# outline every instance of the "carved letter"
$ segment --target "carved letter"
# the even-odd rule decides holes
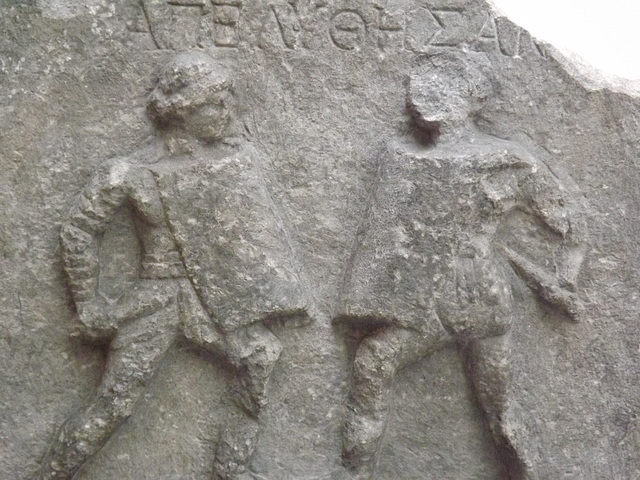
[[[479,51],[490,52],[494,51],[498,48],[497,43],[497,33],[495,21],[491,14],[487,14],[487,19],[478,33],[476,38],[474,41],[474,47]]]
[[[212,0],[213,6],[213,22],[215,23],[214,40],[214,45],[222,47],[237,47],[239,39],[238,34],[238,24],[240,13],[240,9],[242,5],[239,0]]]
[[[404,12],[402,11],[391,13],[386,12],[383,8],[377,7],[379,13],[378,22],[378,31],[379,29],[378,44],[379,48],[383,49],[387,48],[394,39],[398,39],[402,42],[402,34],[405,28],[404,21]]]
[[[520,48],[520,42],[521,28],[516,25],[505,17],[500,17],[496,19],[497,33],[500,49],[503,54],[507,56],[514,56],[518,55]]]
[[[332,18],[332,25],[330,30],[330,34],[334,44],[339,48],[345,50],[352,50],[357,48],[364,40],[366,33],[366,23],[360,14],[354,11],[348,10],[339,12]]]
[[[407,12],[406,16],[407,20],[407,33],[405,39],[405,45],[408,50],[416,52],[424,52],[430,44],[442,29],[440,22],[434,16],[428,8],[422,7]]]
[[[282,6],[284,5],[270,5],[273,11],[279,27],[282,39],[286,47],[293,50],[296,47],[301,28],[298,14],[292,5]]]
[[[466,26],[464,23],[464,18],[462,12],[458,10],[442,10],[434,10],[433,15],[443,29],[434,36],[432,44],[435,46],[456,46],[464,41]]]

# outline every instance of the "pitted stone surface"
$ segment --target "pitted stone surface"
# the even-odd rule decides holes
[[[483,1],[457,0],[175,0],[90,0],[78,4],[61,0],[8,2],[0,11],[0,300],[0,470],[4,479],[67,478],[83,479],[252,479],[633,478],[640,475],[639,286],[637,160],[640,156],[640,88],[624,82],[606,82],[504,18]]]

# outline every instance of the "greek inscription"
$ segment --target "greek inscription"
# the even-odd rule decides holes
[[[474,50],[485,52],[493,52],[499,49],[498,45],[496,25],[493,16],[487,13],[486,19],[472,44]]]
[[[495,33],[500,51],[503,55],[513,57],[521,55],[533,54],[545,57],[546,55],[539,45],[535,42],[530,33],[512,22],[505,17],[500,17],[495,20]]]
[[[331,38],[335,46],[344,50],[353,50],[359,47],[365,39],[367,32],[366,23],[360,14],[352,10],[338,12],[333,18],[330,33]]]
[[[213,25],[208,0],[143,0],[141,2],[151,35],[157,48],[161,49],[182,50],[194,48],[204,48],[212,45]]]
[[[489,39],[496,39],[497,35],[495,21],[491,15],[487,15],[487,19],[483,25],[483,26],[478,34],[478,38]]]
[[[519,50],[520,54],[528,54],[532,53],[538,56],[546,57],[544,52],[531,35],[527,30],[521,29],[520,39],[519,46]]]
[[[275,38],[275,44],[287,49],[336,47],[341,50],[356,51],[368,45],[381,50],[406,50],[416,53],[425,53],[432,48],[456,46],[468,42],[474,50],[488,52],[499,51],[504,55],[514,57],[524,52],[544,55],[528,34],[504,17],[494,18],[488,13],[484,22],[472,24],[481,25],[474,39],[469,34],[470,25],[467,10],[457,6],[430,8],[424,5],[407,10],[390,11],[379,5],[345,9],[333,8],[329,2],[321,0],[307,3],[291,2],[270,5],[264,15],[271,16],[265,24],[266,38]],[[238,48],[240,39],[240,22],[243,6],[241,0],[141,0],[152,36],[158,48],[182,49],[209,46]],[[178,36],[174,30],[188,21],[195,24],[188,35]]]

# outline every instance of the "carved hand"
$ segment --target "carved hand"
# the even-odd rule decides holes
[[[553,276],[548,274],[528,260],[514,251],[502,245],[501,249],[507,259],[517,274],[526,282],[528,286],[540,296],[542,300],[557,308],[571,320],[576,322],[580,321],[584,313],[584,307],[577,294],[566,288],[569,285],[561,285],[559,281]]]
[[[569,319],[575,322],[579,322],[582,318],[584,314],[584,307],[577,294],[574,293],[555,285],[543,285],[540,290],[540,296],[548,303],[554,306],[564,313]]]
[[[81,302],[76,302],[78,321],[71,335],[77,337],[93,341],[103,341],[111,339],[115,335],[117,328],[117,321],[109,314],[111,307],[105,298],[100,295],[96,295],[92,299]]]

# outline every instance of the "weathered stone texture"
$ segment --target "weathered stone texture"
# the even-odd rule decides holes
[[[637,85],[604,82],[495,12],[485,1],[449,0],[258,0],[95,0],[0,2],[0,403],[0,477],[24,480],[47,470],[61,425],[92,403],[110,377],[105,368],[118,352],[145,359],[121,342],[125,330],[149,315],[117,313],[119,298],[132,298],[132,306],[174,305],[175,315],[164,315],[174,335],[129,406],[109,411],[124,423],[98,439],[105,444],[76,474],[75,479],[186,479],[225,478],[286,479],[383,479],[500,478],[569,479],[640,478],[640,436],[639,219],[640,99]],[[104,316],[107,338],[97,345],[76,335],[83,317],[83,298],[72,279],[81,238],[95,243],[103,304],[87,307],[86,321]],[[492,355],[474,357],[475,340],[506,339],[506,329],[479,334],[483,322],[501,308],[510,316],[509,338]],[[474,298],[469,315],[430,271],[477,276],[478,280],[455,284]],[[166,70],[177,58],[226,73],[225,81],[197,75],[167,86],[182,74]],[[224,450],[225,437],[258,439],[241,460]],[[94,196],[114,211],[96,213],[78,199],[94,181]],[[147,105],[154,89],[176,100],[159,114]],[[437,241],[421,243],[415,230],[404,236],[415,217]],[[442,322],[444,299],[467,325]],[[152,263],[163,264],[145,277],[164,286],[153,289],[140,273]],[[415,300],[407,317],[425,322],[403,323],[403,299]],[[118,161],[126,166],[125,183],[115,182]],[[248,470],[244,478],[228,472],[233,462]],[[481,72],[461,87],[456,82],[473,69]],[[91,228],[77,218],[78,211],[101,224]],[[376,376],[375,361],[393,373]],[[447,79],[441,91],[428,75]],[[370,434],[368,448],[350,448]],[[78,229],[65,244],[64,227]],[[452,170],[433,171],[434,159]],[[113,376],[115,385],[125,385],[124,374]],[[202,111],[179,104],[193,100]],[[433,334],[424,324],[443,328]],[[157,273],[165,267],[182,273]]]

